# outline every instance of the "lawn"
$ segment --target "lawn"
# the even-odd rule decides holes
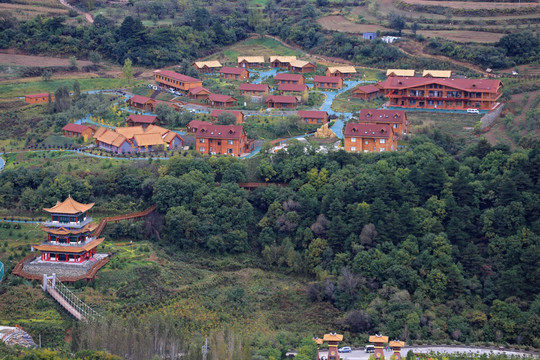
[[[18,81],[14,82],[8,81],[2,82],[0,88],[0,98],[10,98],[23,96],[26,94],[53,92],[60,86],[67,86],[71,89],[75,80],[78,80],[82,91],[91,90],[114,89],[122,88],[127,86],[127,82],[125,79],[117,78],[83,78],[63,79],[44,81],[39,78],[34,78],[28,81]],[[144,81],[138,80],[133,82],[134,85],[145,83]]]
[[[207,59],[215,59],[226,62],[230,62],[236,64],[238,56],[263,56],[267,58],[272,55],[292,56],[293,55],[300,56],[301,52],[297,50],[288,48],[276,40],[269,38],[264,38],[262,39],[259,38],[255,39],[251,39],[237,43],[219,52],[214,54]]]
[[[411,124],[411,133],[415,134],[422,131],[422,128],[429,128],[438,129],[445,133],[450,134],[459,138],[471,138],[474,134],[472,129],[477,122],[481,119],[483,115],[471,114],[444,113],[440,112],[429,112],[409,111],[406,116]]]

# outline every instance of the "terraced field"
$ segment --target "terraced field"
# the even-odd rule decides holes
[[[440,6],[459,9],[508,9],[532,7],[537,7],[539,4],[536,2],[522,2],[519,4],[507,2],[493,2],[459,1],[444,1],[444,2],[436,0],[400,0],[406,3],[418,5],[423,5]]]
[[[0,2],[0,11],[7,11],[20,20],[28,20],[38,15],[46,15],[53,16],[68,15],[68,9],[63,6],[56,0],[15,0],[9,3]]]

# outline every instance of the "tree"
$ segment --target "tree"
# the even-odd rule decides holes
[[[79,99],[81,94],[80,85],[78,81],[79,80],[75,80],[75,81],[73,84],[73,101],[75,102]]]
[[[388,14],[389,26],[392,28],[399,31],[399,36],[401,36],[402,29],[404,29],[406,24],[405,21],[404,17],[400,14],[395,12],[391,12]]]
[[[52,70],[47,68],[42,71],[42,77],[43,81],[49,81],[51,79],[52,75]]]
[[[90,60],[94,65],[98,65],[102,60],[102,59],[101,55],[97,52],[95,51],[91,51],[89,56]]]
[[[416,35],[417,31],[417,30],[421,29],[420,28],[419,24],[415,21],[411,26],[411,30],[414,35]]]
[[[217,123],[221,125],[234,125],[236,122],[236,117],[234,114],[227,112],[223,112],[217,116]]]
[[[127,58],[126,59],[124,62],[123,70],[123,75],[126,80],[127,80],[129,86],[130,85],[131,85],[134,73],[132,67],[132,63],[131,59]]]
[[[69,61],[71,70],[77,70],[78,68],[78,64],[76,59],[75,56],[71,56],[70,58],[69,56]]]
[[[54,96],[55,98],[55,104],[54,109],[56,113],[62,112],[70,108],[71,102],[70,96],[69,94],[69,90],[67,86],[62,86],[57,89]]]

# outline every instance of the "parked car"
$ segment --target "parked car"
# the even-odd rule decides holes
[[[339,353],[350,353],[352,351],[351,347],[347,346],[340,348],[338,350]]]
[[[480,114],[479,110],[477,109],[469,108],[468,110],[467,108],[467,113]]]
[[[374,353],[375,347],[374,349],[374,345],[365,345],[365,352],[368,353]]]

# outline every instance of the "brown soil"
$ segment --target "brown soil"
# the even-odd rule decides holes
[[[324,28],[330,30],[338,31],[342,32],[360,34],[364,32],[375,32],[378,30],[391,30],[388,28],[380,25],[370,24],[358,24],[351,21],[347,19],[340,15],[335,15],[331,16],[328,16],[317,19],[317,22]]]
[[[69,59],[41,56],[24,55],[20,54],[16,54],[14,50],[0,50],[0,64],[5,64],[21,66],[36,67],[70,66]],[[77,60],[78,66],[83,66],[92,65],[92,62],[83,60]]]
[[[462,9],[511,9],[521,7],[537,7],[539,3],[533,2],[521,2],[519,5],[515,3],[493,2],[452,1],[448,1],[440,2],[442,1],[424,0],[402,0],[405,2],[412,4],[424,5],[439,6]]]

